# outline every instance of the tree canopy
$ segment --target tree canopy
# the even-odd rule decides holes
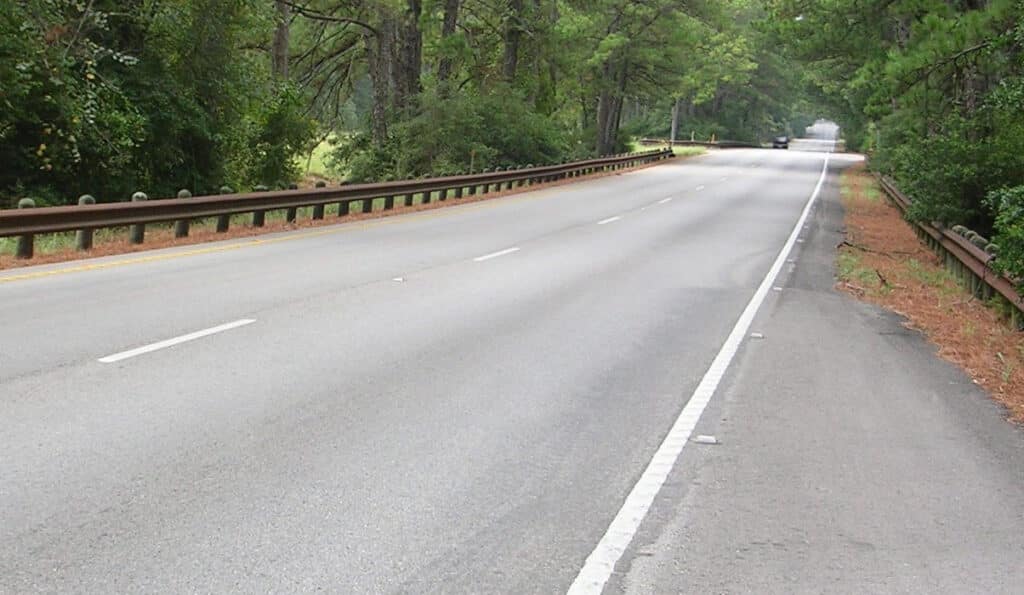
[[[749,0],[24,0],[0,5],[0,180],[0,204],[7,207],[26,194],[51,204],[69,203],[86,191],[103,200],[123,200],[140,188],[155,196],[171,196],[180,188],[209,193],[224,184],[239,188],[291,184],[302,174],[297,157],[327,138],[336,144],[332,159],[338,174],[352,180],[374,180],[560,160],[623,151],[631,135],[694,135],[754,140],[786,127],[801,109],[796,91],[799,81],[758,23],[767,15],[763,3]]]
[[[806,83],[845,129],[849,145],[870,153],[873,166],[894,176],[914,201],[912,217],[952,225],[966,225],[983,234],[995,233],[1003,255],[997,260],[1024,279],[1024,235],[1019,214],[1024,212],[1024,23],[1024,0],[773,0],[769,3],[771,30],[784,45],[787,57],[802,66]]]

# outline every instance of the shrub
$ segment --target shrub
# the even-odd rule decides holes
[[[507,87],[499,87],[487,93],[467,91],[446,98],[433,91],[424,93],[413,116],[393,125],[385,142],[375,145],[367,134],[356,135],[334,151],[331,159],[333,167],[348,170],[351,181],[371,181],[393,176],[399,179],[429,174],[438,175],[452,174],[462,171],[480,171],[487,168],[517,166],[529,163],[548,163],[562,160],[569,150],[569,135],[549,117],[536,113],[515,91]]]
[[[993,265],[998,270],[1024,282],[1024,185],[999,189],[988,193],[986,201],[996,214],[993,243],[997,247],[991,251],[997,253]]]

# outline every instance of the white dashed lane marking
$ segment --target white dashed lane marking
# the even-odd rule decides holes
[[[476,262],[481,262],[506,255],[516,252],[520,250],[520,248],[516,247],[506,249],[477,257],[473,259]]]
[[[102,363],[113,363],[173,346],[244,326],[255,322],[255,319],[242,319],[236,321],[209,328],[139,347],[100,358],[98,361]]]

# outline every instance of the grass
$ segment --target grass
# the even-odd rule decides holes
[[[673,146],[673,153],[677,156],[688,157],[701,155],[706,153],[706,148],[698,146]]]
[[[954,283],[949,283],[956,280],[952,274],[944,269],[939,269],[925,266],[918,259],[911,258],[906,261],[907,270],[910,276],[923,284],[940,290],[944,293],[955,292],[959,291]]]
[[[1002,382],[1005,383],[1009,382],[1016,367],[1013,361],[1009,361],[1001,352],[997,352],[996,355],[1002,367],[1000,373]]]
[[[853,284],[866,291],[876,293],[887,293],[891,288],[883,284],[875,269],[864,265],[860,256],[852,251],[841,251],[837,258],[837,273],[840,279]]]
[[[700,155],[706,153],[706,148],[701,146],[672,146],[674,155],[682,157],[690,157]],[[643,145],[634,140],[629,142],[628,147],[631,152],[638,152],[651,150],[662,147],[650,145]]]
[[[329,137],[321,142],[313,149],[311,153],[297,157],[296,161],[304,175],[333,180],[340,179],[339,173],[328,165],[330,153],[334,150],[336,142],[336,137]]]

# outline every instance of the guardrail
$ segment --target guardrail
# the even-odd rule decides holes
[[[714,141],[676,140],[671,143],[674,146],[698,146],[712,148],[762,148],[761,145],[740,141],[728,141],[730,140]],[[666,145],[670,143],[669,139],[643,138],[636,141],[642,145]]]
[[[995,257],[961,233],[936,225],[921,222],[913,224],[915,231],[920,239],[941,257],[945,268],[953,274],[958,281],[976,297],[986,300],[998,299],[1008,306],[1011,323],[1015,329],[1021,329],[1024,324],[1024,304],[1013,280],[993,270],[990,264]],[[891,202],[905,214],[911,205],[911,199],[897,189],[892,180],[884,176],[878,175],[879,183]]]
[[[79,250],[90,249],[93,230],[104,228],[130,226],[130,241],[137,244],[144,242],[145,224],[175,221],[175,237],[188,236],[190,220],[217,216],[217,232],[228,232],[230,215],[253,213],[253,227],[263,227],[266,211],[287,209],[287,219],[294,222],[299,207],[313,207],[312,219],[323,219],[325,205],[338,203],[340,217],[349,214],[353,203],[361,203],[361,212],[371,212],[375,199],[384,198],[383,210],[393,209],[397,197],[406,206],[411,206],[415,195],[419,194],[423,203],[431,202],[436,192],[438,200],[455,199],[516,187],[529,186],[597,173],[617,170],[667,159],[674,155],[668,149],[624,154],[556,165],[489,171],[477,174],[299,190],[250,192],[193,197],[183,190],[176,199],[148,200],[144,194],[136,193],[131,202],[98,204],[83,197],[78,206],[34,208],[31,200],[22,199],[18,209],[0,210],[0,237],[19,237],[15,256],[22,258],[32,258],[35,234],[77,231]]]

